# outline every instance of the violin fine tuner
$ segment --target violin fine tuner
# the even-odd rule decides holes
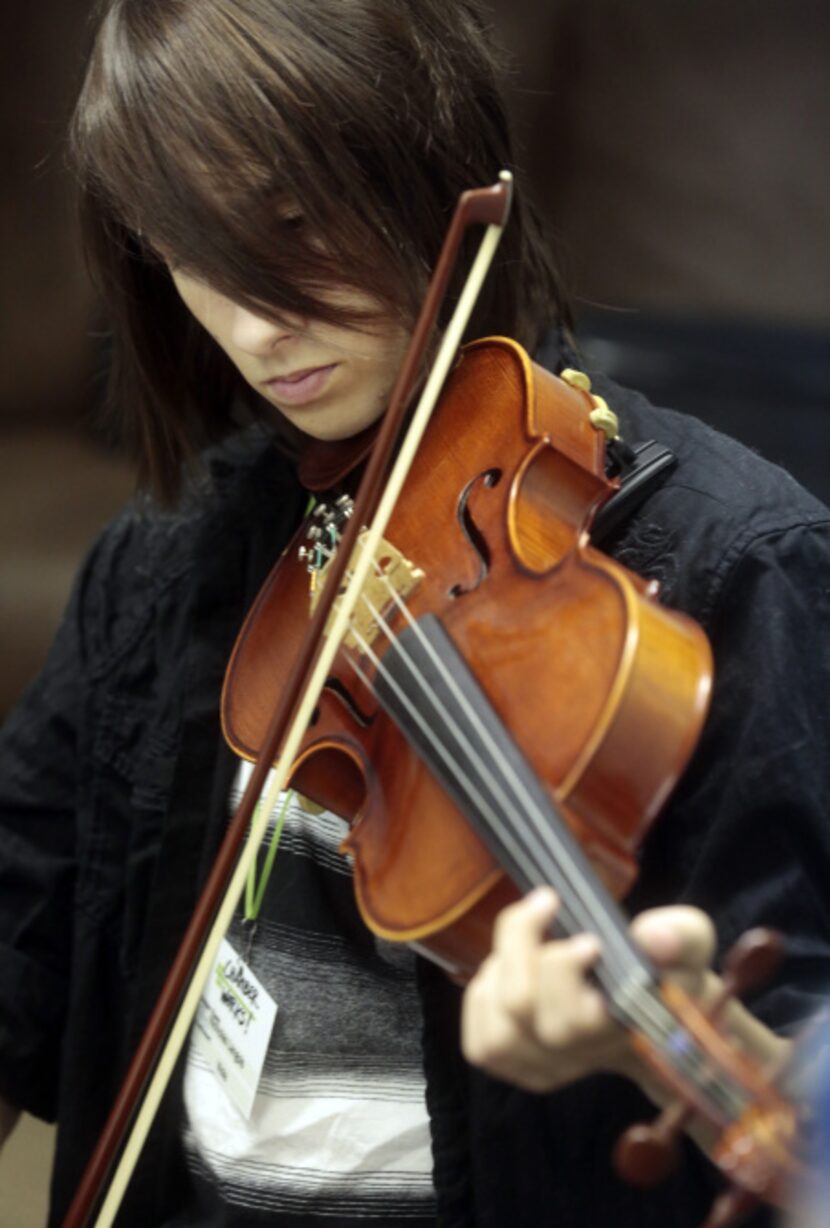
[[[424,573],[389,542],[383,541],[366,584],[360,609],[354,615],[351,628],[343,639],[346,648],[356,648],[360,644],[371,646],[381,631],[377,615],[390,604],[390,594],[400,601],[409,596],[423,578]],[[343,494],[333,504],[321,503],[314,510],[306,534],[306,541],[297,551],[298,561],[305,563],[309,578],[309,614],[313,616],[346,524],[354,513],[354,503],[349,495]],[[357,551],[363,549],[366,534],[364,529],[357,537]],[[339,602],[335,600],[326,630],[328,632]],[[351,573],[347,568],[343,586],[348,584]]]
[[[300,561],[306,563],[307,569],[312,579],[312,585],[316,584],[315,577],[333,555],[342,536],[344,527],[353,514],[354,503],[349,495],[343,494],[331,504],[323,502],[318,503],[311,514],[306,532],[306,542],[297,550],[297,556]]]

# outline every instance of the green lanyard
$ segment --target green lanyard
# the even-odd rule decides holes
[[[252,928],[257,921],[272,872],[289,806],[295,795],[294,790],[289,790],[284,795],[281,807],[273,829],[262,872],[257,884],[257,866],[256,859],[251,865],[246,882],[244,912],[245,925]],[[257,806],[255,813],[260,809],[261,801]]]
[[[261,876],[257,885],[257,859],[252,862],[246,881],[244,911],[244,923],[251,933],[251,940],[272,872],[289,806],[295,795],[295,790],[289,790],[284,794],[283,801],[272,834]],[[304,514],[306,518],[310,515],[316,503],[316,497],[311,493]],[[258,815],[261,804],[260,800],[254,812],[254,816]]]

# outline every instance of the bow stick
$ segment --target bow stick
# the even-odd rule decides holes
[[[93,1228],[111,1228],[177,1061],[187,1039],[212,964],[237,907],[277,797],[287,784],[298,750],[380,542],[461,341],[509,215],[512,198],[512,175],[503,170],[494,186],[465,192],[459,199],[374,448],[359,487],[351,519],[287,685],[277,705],[263,748],[223,843],[115,1103],[63,1223],[63,1228],[84,1228],[112,1173]],[[446,291],[464,233],[471,224],[485,224],[485,233],[382,494],[381,488]],[[329,633],[324,630],[362,526],[373,521]],[[281,751],[261,807],[254,813],[280,746]]]

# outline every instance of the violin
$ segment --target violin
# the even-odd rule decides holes
[[[124,1107],[146,1073],[184,992],[175,1043],[167,1040],[135,1129],[139,1139],[182,1046],[216,947],[231,918],[274,800],[289,779],[304,795],[350,820],[344,850],[353,857],[357,903],[367,924],[381,936],[410,943],[463,982],[488,953],[494,915],[521,891],[550,882],[563,900],[559,923],[567,932],[591,931],[601,938],[602,954],[594,972],[612,1013],[630,1031],[633,1044],[679,1098],[679,1106],[620,1141],[616,1164],[631,1180],[647,1183],[666,1169],[673,1140],[690,1114],[714,1124],[719,1140],[712,1156],[735,1184],[710,1223],[725,1223],[755,1197],[780,1201],[788,1179],[796,1172],[797,1111],[716,1027],[722,1001],[705,1014],[674,985],[662,981],[630,938],[618,903],[636,877],[636,851],[690,757],[705,718],[713,673],[706,635],[693,621],[658,604],[657,589],[597,551],[590,543],[591,522],[618,485],[606,472],[606,449],[614,424],[581,373],[545,373],[510,339],[488,339],[457,353],[464,322],[452,323],[390,475],[385,473],[448,275],[450,257],[443,257],[355,501],[347,493],[316,509],[273,569],[245,622],[229,663],[221,706],[224,732],[235,751],[257,765],[165,991],[99,1149],[64,1226],[80,1226],[133,1106]],[[467,193],[470,217],[498,230],[509,202],[509,192]],[[272,778],[245,852],[239,852],[268,773]],[[96,1225],[111,1224],[116,1193],[110,1194]],[[125,1186],[130,1167],[121,1163],[112,1186]],[[455,217],[449,247],[469,222]]]
[[[679,1129],[694,1111],[715,1126],[722,1136],[714,1158],[740,1187],[729,1203],[744,1206],[748,1193],[779,1201],[797,1166],[788,1156],[797,1130],[794,1110],[725,1040],[713,1024],[725,997],[706,1015],[656,972],[628,936],[627,920],[615,902],[628,892],[636,875],[635,853],[690,757],[705,719],[712,682],[711,652],[705,635],[694,621],[657,603],[657,585],[647,583],[590,545],[590,521],[617,486],[605,473],[606,439],[586,377],[574,371],[559,378],[535,365],[515,342],[497,337],[467,346],[447,385],[378,550],[366,584],[294,762],[291,785],[351,824],[341,849],[353,859],[356,900],[365,923],[382,938],[407,942],[463,983],[489,952],[495,915],[512,899],[543,882],[555,886],[561,901],[559,925],[566,933],[593,932],[603,947],[594,974],[612,1013],[628,1030],[638,1051],[690,1108],[670,1110],[655,1127],[635,1127],[617,1146],[616,1166],[631,1182],[647,1184],[668,1172]],[[240,632],[226,675],[221,714],[226,738],[238,755],[256,761],[266,732],[273,693],[285,685],[301,632],[324,586],[352,503],[346,494],[315,509],[271,572]],[[749,940],[733,974],[745,988],[776,956],[757,938]],[[774,1140],[771,1147],[747,1144],[756,1132]]]
[[[343,848],[353,859],[357,902],[367,926],[384,938],[416,944],[460,979],[468,978],[488,952],[494,915],[534,878],[560,887],[567,928],[593,929],[597,919],[575,899],[577,875],[597,876],[616,899],[628,893],[636,873],[635,853],[690,755],[705,717],[712,675],[709,645],[698,625],[654,601],[655,589],[593,548],[587,539],[591,517],[617,486],[605,473],[605,435],[590,421],[594,406],[588,392],[538,368],[515,342],[495,338],[467,346],[446,387],[379,548],[375,563],[293,765],[292,786],[351,823]],[[284,688],[306,624],[324,585],[351,502],[346,496],[318,506],[272,571],[248,614],[228,665],[222,703],[223,733],[237,754],[254,762],[260,754],[274,695]],[[577,838],[567,853],[572,883],[517,866],[518,850],[491,853],[478,834],[485,821],[504,829],[510,815],[518,829],[533,823],[538,838],[565,839],[560,816]]]

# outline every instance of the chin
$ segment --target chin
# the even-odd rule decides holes
[[[309,422],[303,425],[297,422],[294,423],[309,437],[321,442],[337,442],[352,438],[377,422],[382,417],[382,412],[346,423],[334,423],[330,424]]]

